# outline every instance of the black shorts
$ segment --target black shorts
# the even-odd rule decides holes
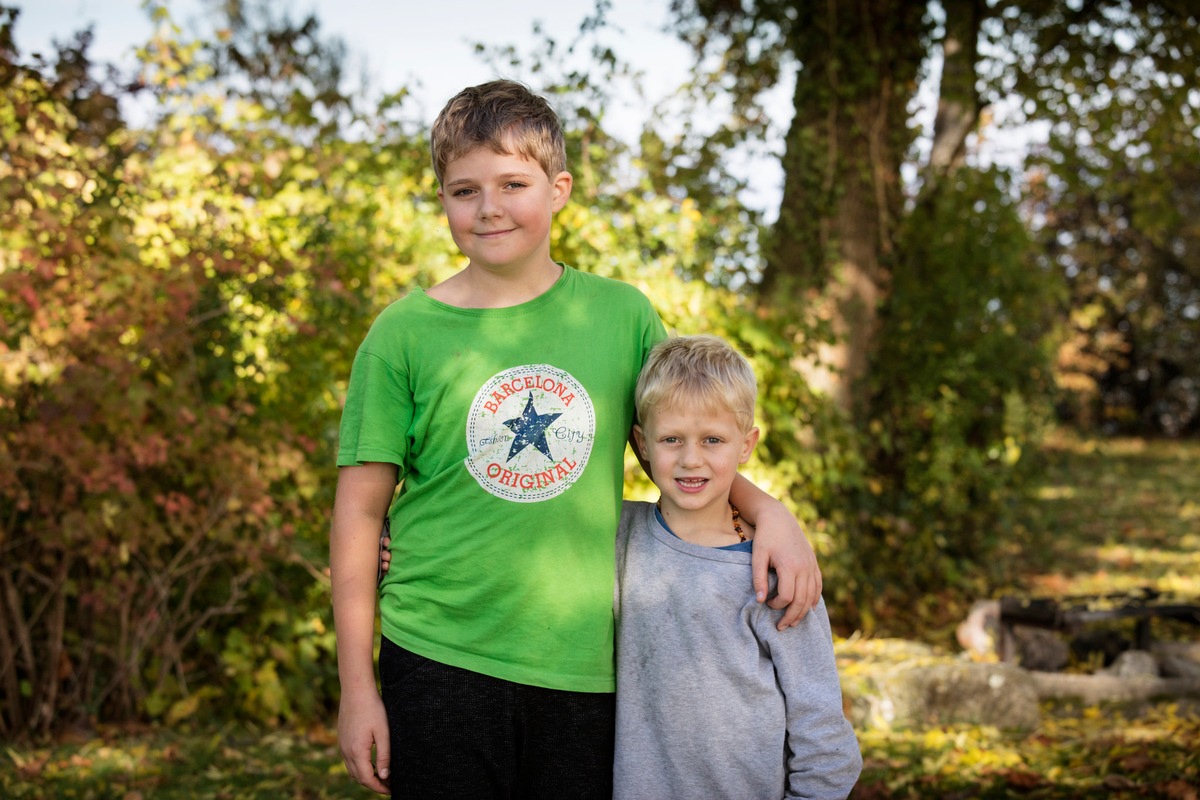
[[[610,693],[571,692],[517,684],[433,661],[404,649],[384,638],[381,646],[380,671],[383,698],[389,721],[391,750],[390,779],[392,797],[431,800],[438,798],[502,798],[516,800],[611,800],[616,697]]]

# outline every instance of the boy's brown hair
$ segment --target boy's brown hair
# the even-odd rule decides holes
[[[500,154],[517,154],[535,160],[550,178],[566,170],[565,141],[559,117],[546,100],[535,94],[522,84],[511,80],[497,80],[462,90],[449,101],[436,118],[431,131],[431,149],[435,175],[441,184],[447,164],[479,147],[486,146]]]

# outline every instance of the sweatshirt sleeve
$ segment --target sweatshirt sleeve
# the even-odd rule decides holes
[[[764,614],[759,621],[759,635],[769,652],[785,701],[787,733],[787,777],[785,797],[809,800],[844,800],[857,782],[863,765],[855,732],[843,712],[842,698],[826,607],[822,599],[796,627],[781,631],[775,629],[776,614]]]

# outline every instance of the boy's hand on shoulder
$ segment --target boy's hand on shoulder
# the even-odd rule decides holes
[[[800,539],[806,544],[807,558],[803,557],[787,569],[776,564],[775,568],[778,578],[776,595],[767,602],[770,607],[776,609],[786,609],[777,626],[779,630],[795,626],[811,609],[815,608],[821,597],[823,582],[818,563],[806,539]]]
[[[786,609],[777,626],[781,630],[794,626],[820,601],[822,590],[822,578],[815,554],[806,536],[795,519],[788,513],[760,521],[756,529],[752,559],[753,585],[760,602],[766,599],[768,585],[768,570],[773,568],[777,576],[776,595],[767,602],[772,609]]]
[[[338,740],[345,764],[352,778],[362,785],[380,794],[390,794],[388,779],[390,772],[390,742],[386,711],[378,693],[373,689],[349,693],[343,692],[339,707],[338,724]],[[372,763],[372,748],[375,752]]]

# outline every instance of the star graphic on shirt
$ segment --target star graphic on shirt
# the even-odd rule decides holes
[[[507,460],[510,461],[525,448],[531,445],[548,458],[553,460],[545,434],[545,429],[559,417],[562,413],[544,414],[538,414],[534,407],[532,391],[523,412],[520,417],[504,421],[504,423],[515,435]]]

